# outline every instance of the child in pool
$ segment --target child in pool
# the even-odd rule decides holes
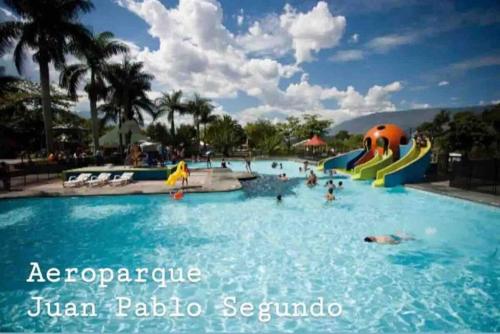
[[[334,201],[335,199],[335,197],[333,193],[333,188],[329,188],[327,194],[326,193],[325,197],[328,203],[329,202]]]

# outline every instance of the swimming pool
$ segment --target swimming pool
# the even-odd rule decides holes
[[[283,183],[284,201],[279,206],[268,191],[243,191],[214,194],[188,194],[182,202],[169,201],[164,195],[67,198],[46,198],[0,201],[0,331],[186,331],[273,332],[277,331],[316,332],[335,331],[354,332],[477,331],[500,331],[498,246],[500,239],[500,209],[402,188],[385,189],[373,188],[368,183],[343,180],[345,188],[336,192],[338,200],[332,204],[324,204],[324,186],[309,189],[301,182]],[[165,267],[198,267],[204,275],[200,284],[160,287],[155,284],[111,284],[107,289],[83,283],[25,283],[33,260],[46,267],[110,268]],[[313,302],[320,297],[340,303],[344,314],[335,318],[275,318],[264,324],[255,317],[221,317],[220,298],[230,295],[257,304],[263,301],[294,302]],[[187,302],[196,301],[204,307],[202,316],[195,318],[117,318],[114,313],[113,297],[123,294],[141,302],[153,295],[164,300],[177,296]],[[60,302],[94,300],[101,310],[95,318],[73,318],[27,317],[26,312],[33,304],[30,298],[35,294]],[[411,232],[418,240],[394,246],[373,245],[363,242],[365,235],[393,233],[397,231]],[[296,162],[283,162],[283,170],[272,169],[268,161],[252,163],[255,171],[275,175],[283,171],[290,176],[301,176]],[[243,163],[231,162],[232,169],[244,170]]]

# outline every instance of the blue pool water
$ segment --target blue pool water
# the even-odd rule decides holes
[[[188,194],[183,201],[173,202],[163,195],[73,198],[50,198],[0,201],[0,331],[146,331],[313,332],[338,331],[345,332],[500,331],[499,284],[500,271],[498,248],[500,237],[500,209],[402,188],[384,189],[372,188],[368,183],[343,180],[345,188],[336,192],[338,200],[330,205],[324,202],[325,187],[308,188],[300,180],[261,192],[250,183],[244,191],[219,194]],[[194,285],[171,285],[161,289],[155,284],[112,284],[106,288],[84,283],[25,283],[32,261],[37,261],[44,267],[113,268],[162,267],[199,267],[203,276],[202,282]],[[222,296],[235,296],[242,301],[314,302],[319,296],[343,305],[343,314],[336,318],[274,318],[264,325],[255,317],[222,317],[220,312]],[[146,301],[153,295],[164,301],[175,295],[186,302],[195,301],[203,306],[203,315],[197,318],[117,318],[114,314],[116,296],[128,296],[137,301]],[[29,298],[34,295],[60,302],[96,302],[99,313],[97,318],[30,318],[25,314],[33,304]],[[417,240],[394,246],[373,245],[363,242],[364,236],[402,231],[414,235]],[[270,168],[270,162],[255,162],[252,167],[263,174],[275,175],[283,171]],[[302,177],[297,163],[283,162],[284,171],[290,176]],[[286,195],[279,206],[269,194],[277,189]],[[232,162],[232,169],[244,170],[243,163]]]

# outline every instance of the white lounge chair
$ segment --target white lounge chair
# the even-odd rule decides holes
[[[86,183],[89,187],[100,186],[105,185],[109,180],[111,176],[111,173],[101,173],[96,177],[97,176],[92,176],[90,180]]]
[[[115,177],[111,180],[109,182],[110,185],[113,186],[121,186],[127,184],[133,180],[133,177],[134,173],[132,172],[125,172],[121,175],[115,175]]]
[[[83,185],[91,176],[91,173],[83,173],[76,176],[70,176],[70,177],[67,181],[63,182],[63,187],[79,187]]]

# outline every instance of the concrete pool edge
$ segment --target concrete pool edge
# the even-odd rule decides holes
[[[443,182],[430,182],[428,183],[407,184],[403,187],[414,191],[418,191],[445,197],[471,202],[477,204],[484,205],[492,207],[500,208],[500,196],[483,193],[464,190],[463,189],[450,187]]]
[[[37,198],[64,197],[116,196],[129,195],[143,195],[168,194],[181,188],[180,181],[174,186],[166,186],[164,181],[157,181],[153,180],[143,181],[136,181],[126,185],[118,187],[107,186],[91,188],[86,186],[75,188],[64,188],[60,179],[54,179],[46,182],[29,185],[20,190],[0,193],[0,199]],[[192,172],[189,185],[184,187],[185,193],[211,193],[237,191],[242,189],[242,185],[239,180],[247,180],[257,178],[256,174],[233,171],[229,169],[217,168],[212,169],[194,169]]]

